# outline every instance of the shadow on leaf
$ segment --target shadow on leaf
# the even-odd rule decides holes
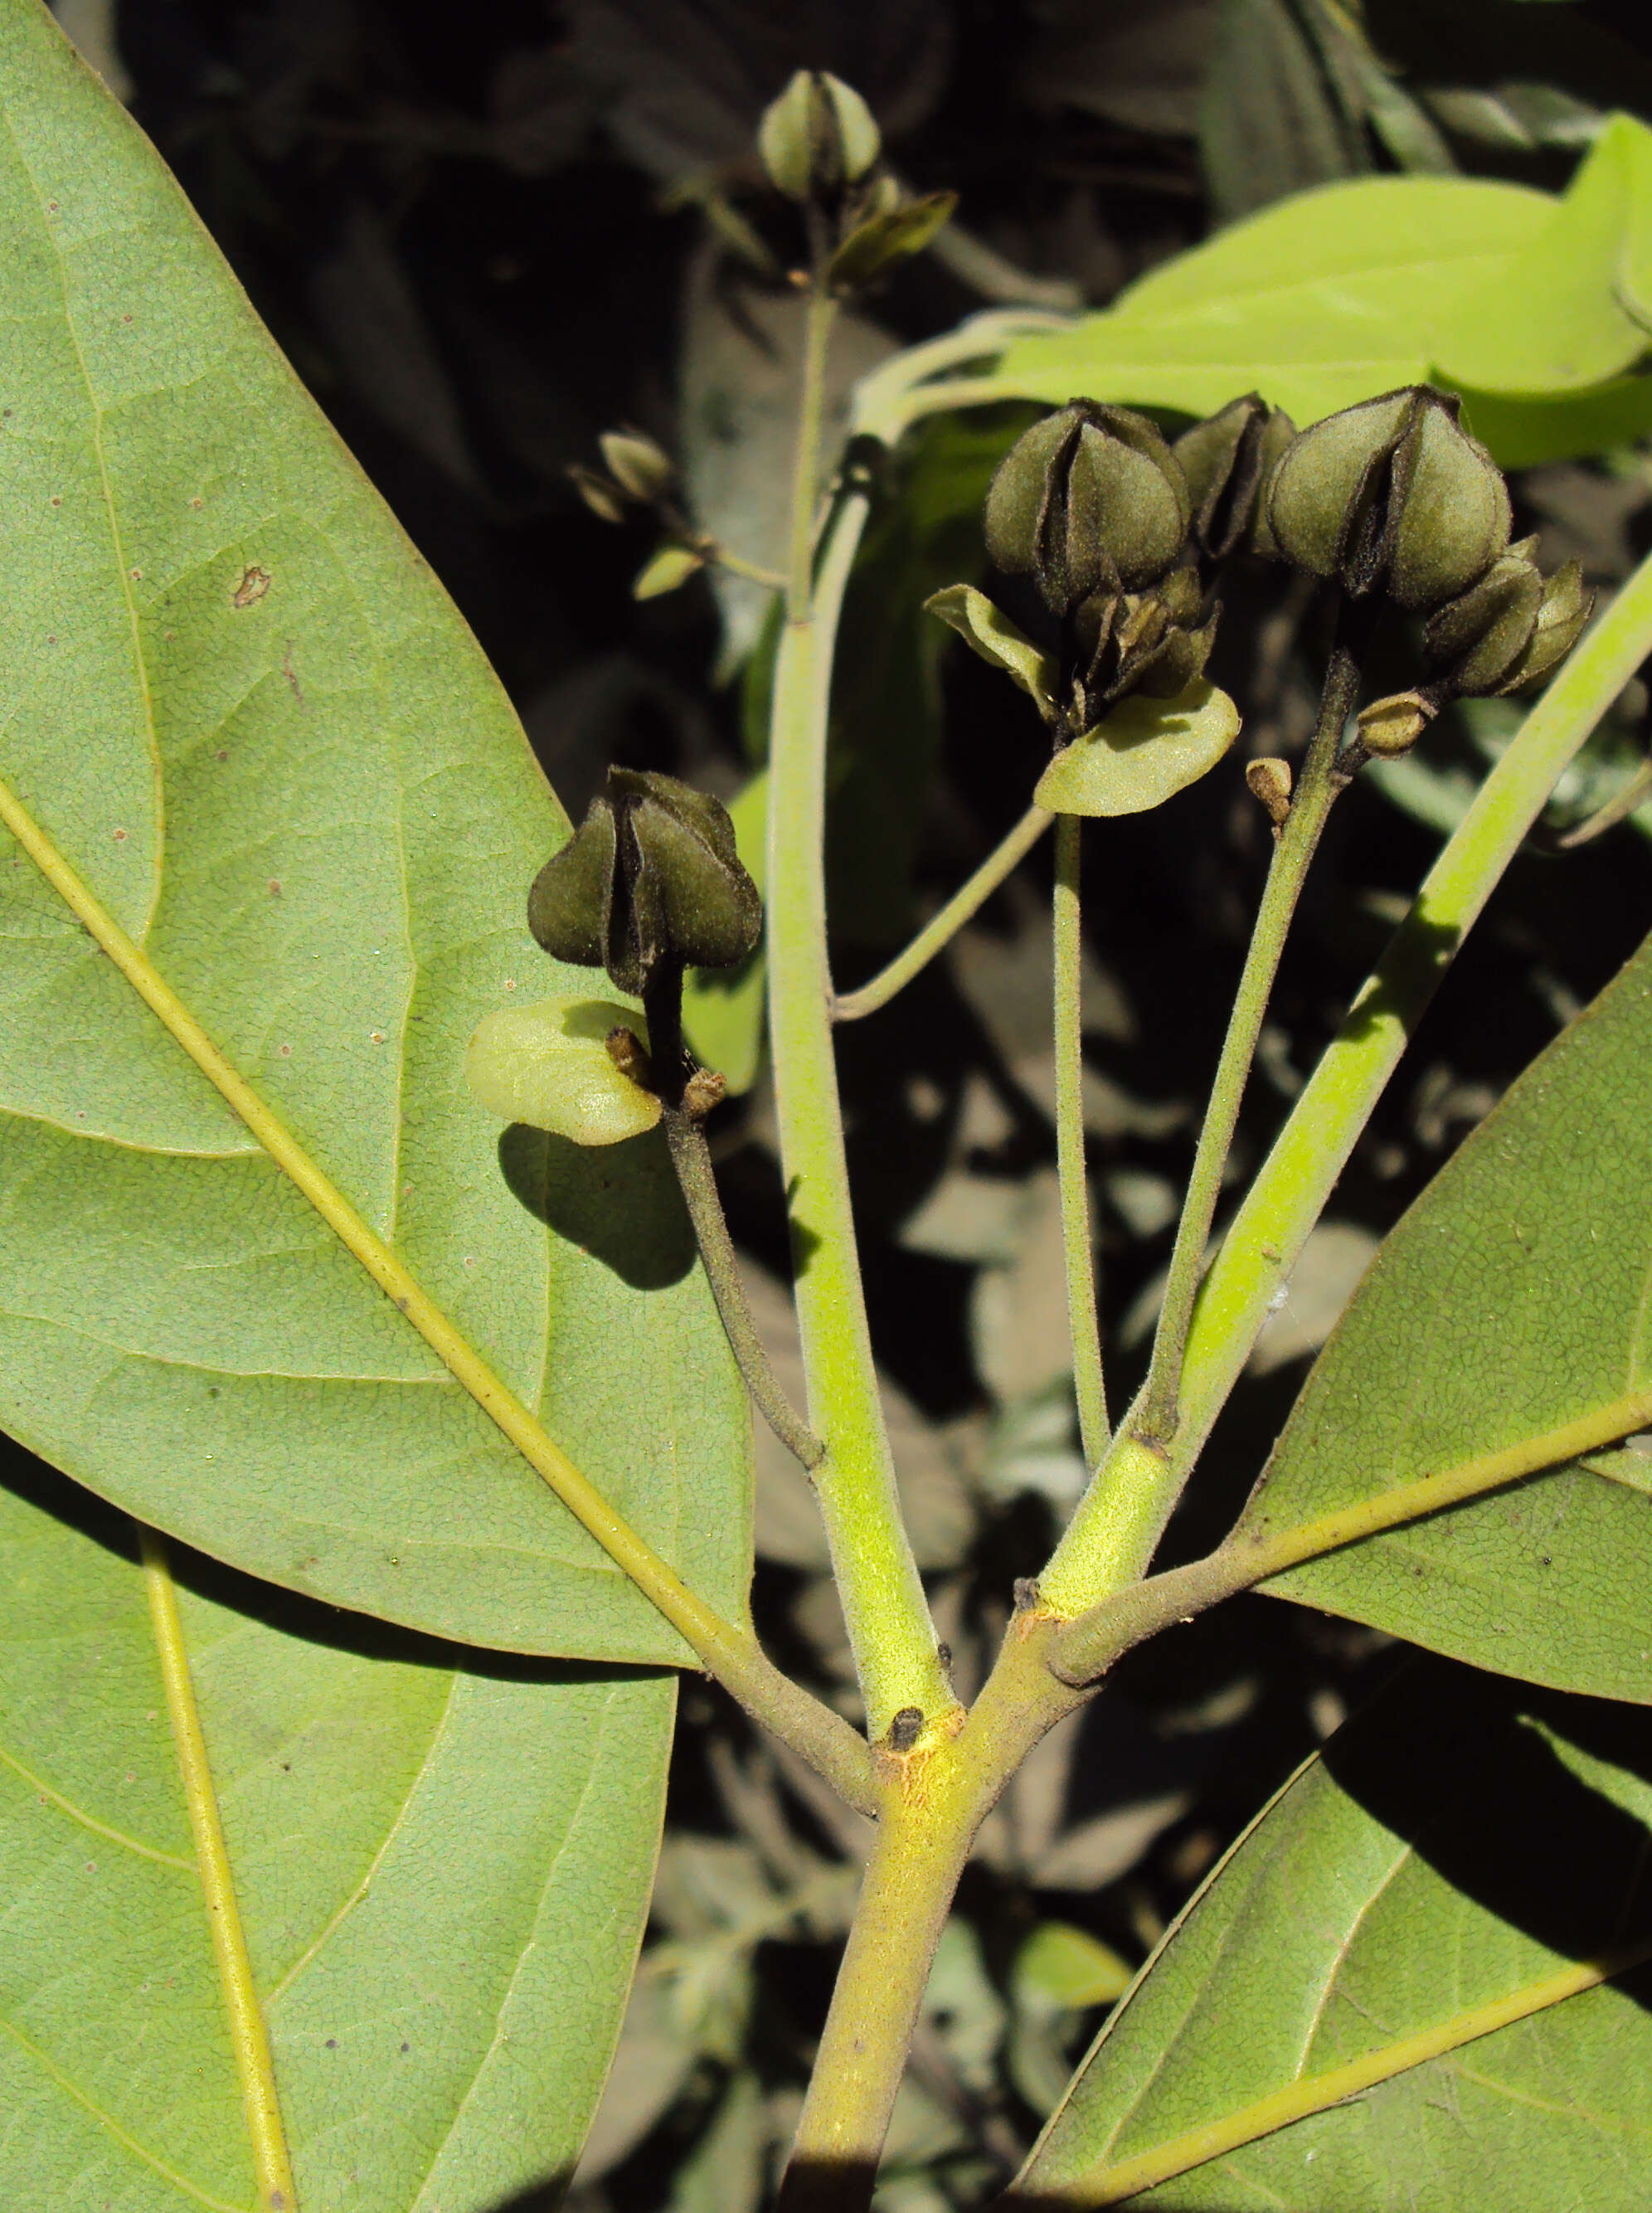
[[[683,1279],[698,1256],[692,1230],[684,1207],[662,1134],[657,1130],[611,1146],[584,1147],[553,1134],[516,1123],[503,1131],[497,1151],[505,1181],[521,1204],[563,1239],[598,1259],[637,1289],[661,1289]]]

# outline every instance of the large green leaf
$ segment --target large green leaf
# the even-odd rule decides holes
[[[309,2213],[475,2213],[572,2168],[617,2040],[657,1848],[673,1702],[672,1679],[516,1664],[491,1673],[455,1672],[453,1650],[406,1637],[335,1641],[322,1608],[284,1600],[268,1615],[235,1610],[271,1594],[215,1572],[205,1588],[180,1590],[179,1607],[302,2205]],[[133,1530],[127,1520],[52,1478],[39,1497],[0,1492],[0,2201],[17,2213],[82,2207],[156,2213],[254,2204],[253,2161]]]
[[[1177,2213],[1483,2213],[1493,2203],[1505,2213],[1640,2213],[1652,2152],[1652,1980],[1645,1972],[1558,1997],[1582,1963],[1644,1946],[1652,1922],[1645,1869],[1652,1819],[1652,1719],[1635,1710],[1531,1693],[1430,1664],[1415,1667],[1292,1779],[1218,1866],[1097,2039],[1030,2159],[1012,2202],[1129,2204]],[[1550,2003],[1484,2034],[1494,2008],[1537,2005]],[[1332,2073],[1365,2062],[1364,2094]]]
[[[1542,1054],[1442,1171],[1387,1241],[1308,1379],[1241,1527],[1274,1532],[1551,1430],[1652,1382],[1652,1115],[1647,1112],[1652,1053],[1652,939],[1591,1008]],[[1497,1670],[1568,1689],[1652,1702],[1652,1461],[1628,1454],[1591,1457],[1310,1562],[1265,1587]]]
[[[1652,236],[1652,131],[1633,118],[1621,114],[1610,119],[1564,198],[1505,270],[1470,288],[1436,326],[1433,343],[1442,370],[1455,382],[1498,394],[1567,393],[1604,383],[1640,363],[1647,351],[1652,311],[1643,277]]]
[[[1652,378],[1620,375],[1645,349],[1631,342],[1639,309],[1626,306],[1618,255],[1639,238],[1652,205],[1620,180],[1603,211],[1600,186],[1586,169],[1563,203],[1521,186],[1441,176],[1361,179],[1324,186],[1279,203],[1143,277],[1111,308],[1062,330],[1011,338],[997,363],[992,383],[1011,394],[1057,403],[1078,392],[1147,406],[1204,414],[1253,387],[1303,424],[1365,396],[1431,377],[1463,389],[1475,429],[1506,466],[1631,442],[1652,429]],[[1519,328],[1536,367],[1514,382],[1488,373],[1484,348],[1470,341],[1495,307],[1497,328]],[[1533,290],[1522,273],[1553,261],[1566,259],[1569,279],[1564,296]],[[1554,244],[1583,230],[1592,250],[1581,258]],[[1604,326],[1612,343],[1579,351]],[[1464,316],[1467,301],[1481,302],[1475,326]],[[1625,119],[1619,134],[1644,133]]]
[[[0,771],[235,1064],[582,1468],[697,1588],[726,1612],[741,1607],[749,1556],[749,1419],[656,1138],[595,1153],[491,1123],[462,1085],[465,1041],[490,1009],[594,980],[546,961],[525,933],[525,886],[567,828],[492,675],[450,603],[293,378],[154,152],[29,0],[11,0],[0,46],[0,230],[8,279],[0,356],[5,559],[0,563]],[[494,1646],[645,1662],[680,1659],[684,1650],[344,1253],[3,833],[0,837],[0,1411],[34,1450],[142,1518],[263,1577],[422,1628]]]

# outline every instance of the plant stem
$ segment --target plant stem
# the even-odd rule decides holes
[[[737,554],[719,544],[713,543],[706,550],[705,558],[710,564],[730,574],[755,582],[774,590],[783,591],[788,582],[785,575]]]
[[[1457,949],[1530,831],[1561,773],[1652,649],[1652,555],[1647,556],[1585,635],[1529,715],[1424,880],[1412,906],[1301,1094],[1229,1228],[1201,1289],[1187,1339],[1177,1435],[1167,1452],[1155,1454],[1135,1440],[1128,1415],[1062,1543],[1060,1575],[1046,1568],[1039,1589],[1052,1613],[1073,1616],[1142,1575],[1193,1465],[1357,1139]]]
[[[1049,1646],[1049,1664],[1062,1680],[1076,1685],[1097,1680],[1124,1652],[1161,1630],[1311,1560],[1481,1497],[1631,1435],[1652,1417],[1652,1390],[1631,1393],[1557,1428],[1281,1530],[1269,1531],[1265,1519],[1266,1476],[1262,1478],[1239,1526],[1221,1547],[1206,1558],[1123,1589],[1060,1629]]]
[[[966,881],[893,960],[867,983],[847,993],[833,995],[832,1019],[838,1023],[861,1019],[881,1009],[937,955],[1013,870],[1056,818],[1043,808],[1033,805]]]
[[[157,1654],[240,2085],[261,2213],[296,2213],[297,2204],[267,2031],[250,1962],[177,1606],[176,1589],[164,1545],[152,1531],[139,1527],[143,1576]]]
[[[1278,835],[1200,1134],[1173,1249],[1147,1381],[1132,1429],[1139,1440],[1153,1448],[1167,1446],[1179,1426],[1180,1381],[1191,1318],[1240,1108],[1289,927],[1339,784],[1334,764],[1344,723],[1356,702],[1361,671],[1341,639],[1332,648],[1316,727],[1287,821]]]
[[[814,551],[820,506],[826,362],[838,306],[817,277],[808,290],[795,452],[785,590],[785,614],[789,624],[805,625],[811,618],[814,590]]]
[[[1088,1468],[1100,1466],[1110,1441],[1094,1261],[1082,1106],[1081,866],[1082,818],[1063,814],[1057,820],[1053,904],[1053,1037],[1058,1185],[1074,1376],[1082,1449]]]
[[[11,789],[0,780],[0,820],[111,960],[342,1244],[558,1499],[683,1638],[700,1662],[757,1719],[830,1780],[849,1803],[866,1812],[875,1808],[868,1748],[841,1718],[772,1666],[748,1629],[727,1621],[688,1587],[574,1466],[535,1417],[500,1379],[217,1047],[149,960],[95,897]]]
[[[796,1298],[811,1424],[827,1449],[815,1477],[838,1586],[866,1706],[869,1735],[881,1738],[899,1710],[917,1707],[930,1724],[955,1708],[901,1515],[873,1357],[857,1256],[831,1027],[824,873],[825,779],[832,642],[868,504],[859,493],[842,501],[823,551],[818,583],[812,574],[825,352],[832,304],[817,290],[811,296],[796,472],[787,612],[776,668],[771,749],[767,868],[770,1021],[777,1123],[795,1260]]]
[[[870,2201],[876,2167],[941,1931],[978,1826],[1027,1753],[1083,1697],[1051,1673],[1045,1655],[1052,1625],[1020,1616],[1014,1622],[992,1675],[962,1726],[904,1760],[882,1755],[888,1790],[776,2213],[862,2213]]]
[[[663,1117],[669,1150],[726,1336],[753,1400],[777,1438],[811,1472],[823,1459],[826,1448],[794,1409],[775,1376],[752,1317],[723,1213],[702,1118],[682,1109],[668,1108]]]

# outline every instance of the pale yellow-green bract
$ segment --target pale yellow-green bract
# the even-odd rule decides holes
[[[627,1027],[645,1041],[641,1017],[615,1003],[560,996],[532,1004],[499,1008],[485,1017],[471,1039],[465,1057],[466,1078],[479,1103],[508,1122],[525,1124],[588,1146],[607,1146],[643,1133],[660,1121],[661,1100],[620,1070],[607,1050],[607,1039],[616,1027]]]

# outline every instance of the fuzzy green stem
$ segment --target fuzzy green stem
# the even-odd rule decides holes
[[[1286,822],[1277,838],[1198,1141],[1173,1248],[1146,1386],[1131,1428],[1143,1443],[1161,1448],[1169,1444],[1178,1426],[1180,1381],[1191,1319],[1240,1109],[1291,920],[1339,784],[1334,763],[1344,726],[1356,700],[1360,671],[1351,654],[1340,643],[1333,648],[1324,685],[1317,724]]]
[[[1228,1231],[1199,1293],[1186,1343],[1177,1435],[1168,1452],[1157,1453],[1137,1441],[1128,1415],[1039,1586],[1044,1602],[1057,1614],[1075,1615],[1141,1576],[1197,1458],[1358,1137],[1455,953],[1526,838],[1562,772],[1652,649],[1652,556],[1648,556],[1590,629],[1532,711],[1430,870],[1412,906],[1303,1091]]]
[[[864,2213],[937,1943],[976,1831],[1011,1776],[1046,1731],[1082,1701],[1082,1694],[1053,1676],[1045,1656],[1052,1625],[1021,1616],[1013,1623],[992,1676],[960,1729],[935,1737],[905,1760],[882,1754],[887,1794],[776,2213]]]
[[[1266,1523],[1265,1476],[1240,1526],[1215,1553],[1119,1591],[1060,1630],[1051,1644],[1049,1664],[1063,1680],[1079,1686],[1096,1680],[1126,1650],[1173,1623],[1187,1620],[1227,1597],[1265,1583],[1308,1562],[1480,1497],[1627,1436],[1652,1418],[1652,1390],[1625,1394],[1560,1426],[1289,1527],[1271,1529]]]
[[[814,583],[814,552],[820,501],[826,375],[830,339],[837,313],[836,302],[817,281],[808,292],[796,443],[785,587],[787,623],[800,625],[809,621]]]
[[[1045,808],[1033,805],[966,881],[893,960],[869,981],[853,991],[834,997],[832,1017],[838,1023],[858,1020],[881,1009],[925,967],[1009,876],[1055,818]]]
[[[898,1711],[917,1707],[930,1722],[954,1707],[899,1509],[860,1277],[832,1042],[825,913],[825,780],[832,644],[868,504],[858,492],[840,502],[815,577],[812,575],[825,352],[832,304],[817,294],[811,300],[796,478],[788,609],[776,669],[771,745],[767,870],[770,1021],[777,1124],[792,1240],[809,1423],[827,1448],[815,1477],[833,1566],[873,1739],[882,1736]]]
[[[785,574],[753,562],[713,541],[704,549],[707,562],[733,576],[755,582],[772,590],[784,591],[788,580]]]
[[[815,1469],[824,1456],[825,1447],[792,1406],[774,1374],[753,1322],[721,1203],[702,1119],[682,1109],[668,1109],[663,1118],[670,1154],[723,1328],[748,1393],[775,1435],[808,1471]]]
[[[1074,1377],[1082,1449],[1088,1467],[1098,1467],[1108,1447],[1109,1433],[1094,1259],[1082,1107],[1081,869],[1082,818],[1063,814],[1057,820],[1053,905],[1053,1037],[1058,1186]]]

